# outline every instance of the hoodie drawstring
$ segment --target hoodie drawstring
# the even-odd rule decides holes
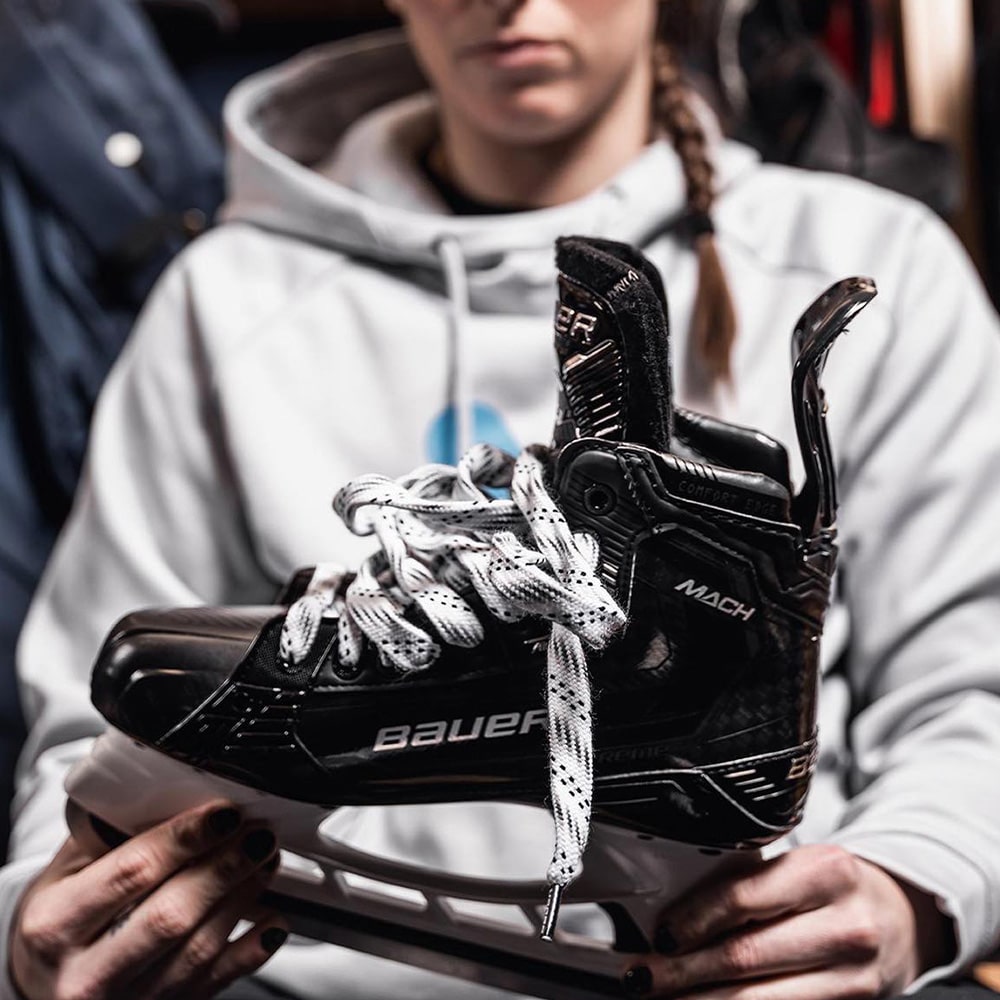
[[[449,333],[448,368],[447,376],[448,410],[453,416],[452,461],[457,462],[459,456],[464,455],[474,443],[475,430],[472,395],[465,355],[468,319],[470,312],[468,275],[465,261],[459,241],[453,237],[443,237],[436,246],[444,273],[446,294],[449,301],[448,317]]]

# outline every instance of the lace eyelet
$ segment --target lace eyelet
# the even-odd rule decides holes
[[[586,489],[583,496],[584,506],[587,512],[595,516],[605,516],[614,510],[617,500],[612,490],[602,484],[594,484]]]
[[[340,682],[349,683],[355,681],[362,675],[364,667],[362,663],[352,666],[341,663],[337,661],[335,652],[330,658],[333,674]]]

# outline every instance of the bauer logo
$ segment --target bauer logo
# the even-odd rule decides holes
[[[526,734],[537,728],[543,730],[547,728],[547,710],[535,709],[525,712],[500,713],[486,717],[480,716],[467,720],[463,718],[385,727],[378,731],[373,746],[373,752],[393,751],[446,744],[505,738]]]
[[[571,307],[564,305],[559,305],[556,312],[555,328],[559,333],[571,336],[587,344],[592,343],[592,336],[597,324],[597,316],[572,309]]]
[[[689,579],[675,587],[675,591],[679,591],[703,604],[714,608],[731,617],[737,617],[748,623],[755,613],[756,608],[748,607],[734,598],[723,595],[718,591],[711,591],[705,584],[700,584],[693,579]]]

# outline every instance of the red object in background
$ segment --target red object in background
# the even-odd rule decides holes
[[[873,34],[870,64],[870,97],[868,111],[870,120],[877,126],[890,126],[899,119],[898,98],[897,50],[893,27],[892,15],[884,0],[873,0]]]
[[[836,63],[858,90],[869,94],[867,114],[873,124],[882,128],[893,124],[897,118],[897,97],[896,52],[890,15],[883,0],[871,0],[872,26],[873,35],[868,67],[860,66],[855,9],[855,0],[834,0],[823,36],[823,44]]]

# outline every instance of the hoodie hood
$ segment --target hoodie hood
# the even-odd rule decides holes
[[[450,242],[470,270],[496,267],[500,257],[542,251],[550,262],[555,238],[570,233],[596,233],[642,247],[678,222],[685,210],[685,183],[678,158],[668,142],[656,141],[608,184],[584,198],[553,208],[500,216],[457,217],[450,215],[416,166],[415,157],[432,138],[436,124],[435,102],[401,32],[389,31],[317,48],[274,70],[253,77],[236,88],[226,106],[226,123],[230,138],[230,200],[224,218],[246,221],[378,263],[441,267],[440,244]],[[756,153],[736,144],[716,141],[715,157],[720,191],[757,161]],[[544,282],[551,283],[551,263],[544,270]]]

